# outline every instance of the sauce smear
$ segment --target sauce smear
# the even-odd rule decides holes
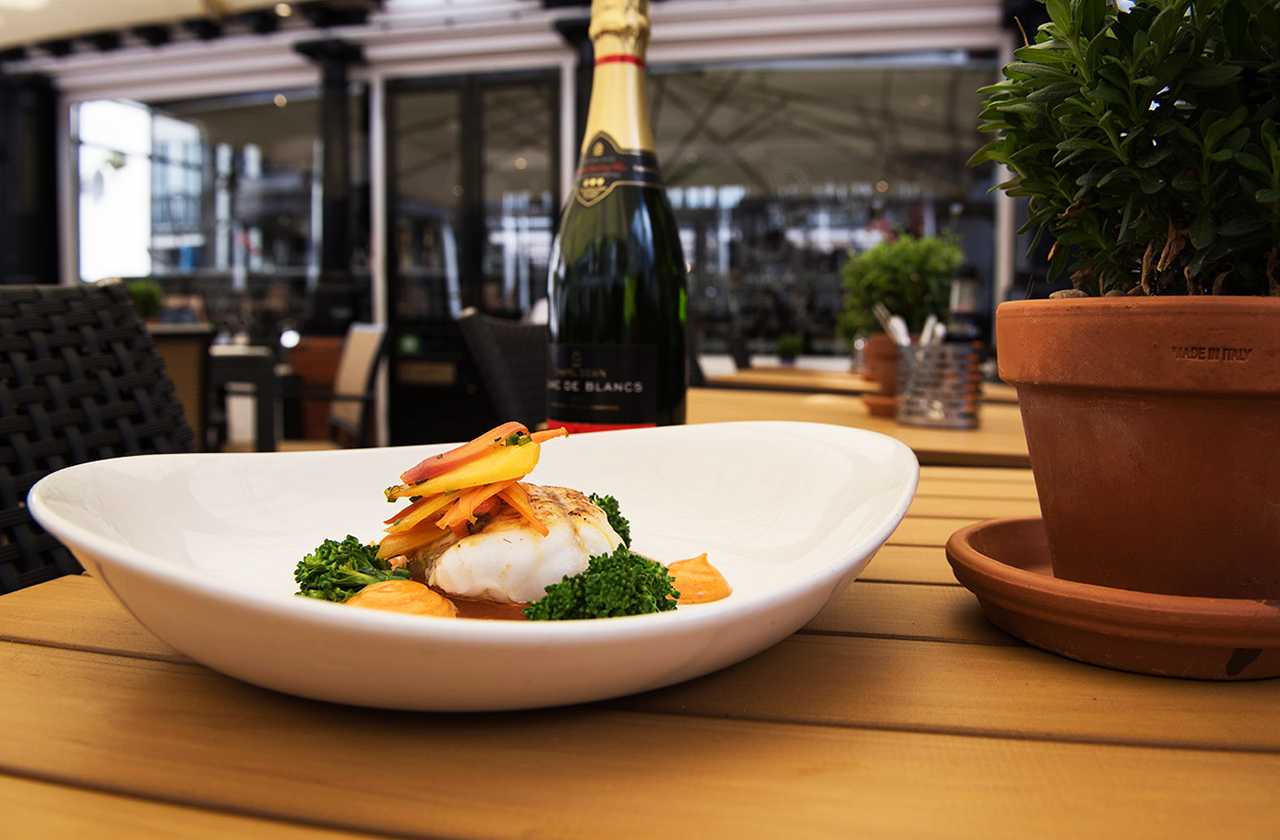
[[[713,602],[728,597],[733,591],[724,577],[708,560],[705,553],[697,557],[669,564],[668,571],[675,581],[675,588],[681,594],[677,602],[682,605]]]
[[[375,583],[365,587],[345,603],[351,606],[418,615],[452,618],[458,615],[458,610],[451,601],[423,584],[410,580],[397,579]]]
[[[521,603],[501,603],[490,601],[465,599],[454,596],[450,596],[457,609],[457,618],[508,621],[527,621],[522,610],[529,605]]]

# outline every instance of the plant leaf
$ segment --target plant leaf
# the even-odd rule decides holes
[[[1236,79],[1241,74],[1241,67],[1237,65],[1209,65],[1186,75],[1186,81],[1193,86],[1210,88],[1223,86]]]
[[[1266,222],[1259,218],[1238,217],[1223,224],[1218,230],[1219,235],[1230,237],[1237,237],[1253,233],[1266,227]]]
[[[1202,210],[1193,223],[1190,230],[1191,244],[1198,249],[1205,249],[1211,245],[1215,237],[1215,228],[1211,212],[1207,208]]]

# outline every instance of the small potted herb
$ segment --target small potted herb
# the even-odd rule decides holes
[[[145,321],[151,321],[159,316],[163,308],[164,295],[161,286],[153,280],[132,280],[127,283],[127,289],[137,311],[140,317]]]
[[[843,268],[844,308],[839,324],[842,335],[851,341],[860,335],[869,336],[864,345],[865,371],[867,378],[880,382],[882,392],[892,394],[896,389],[897,346],[883,332],[872,310],[877,303],[882,304],[892,313],[902,317],[911,333],[917,335],[931,314],[945,321],[949,302],[951,282],[963,262],[963,252],[951,238],[901,236],[849,257]]]
[[[1003,189],[1029,200],[1030,228],[1055,236],[1050,272],[1071,278],[1075,288],[1053,300],[1005,303],[997,311],[997,342],[1001,374],[1018,392],[1055,572],[1061,578],[1158,593],[1264,599],[1280,598],[1280,226],[1280,6],[1271,0],[1139,0],[1123,12],[1105,0],[1048,0],[1049,20],[1005,69],[1005,80],[986,89],[981,129],[996,135],[974,161],[997,161],[1013,171]]]
[[[781,363],[787,366],[794,365],[803,348],[803,337],[793,334],[788,334],[779,337],[776,342],[776,351]]]

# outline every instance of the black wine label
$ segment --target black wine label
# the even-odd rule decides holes
[[[607,427],[651,425],[657,422],[657,351],[654,345],[609,345],[552,343],[549,347],[548,390],[548,417],[563,424],[588,424]]]
[[[617,187],[622,185],[661,188],[662,182],[656,154],[649,151],[620,149],[612,137],[604,132],[598,132],[588,145],[577,172],[576,199],[579,204],[590,207],[602,200]]]

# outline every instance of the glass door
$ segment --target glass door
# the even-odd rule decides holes
[[[546,275],[559,204],[558,75],[542,71],[534,73],[484,75],[390,82],[387,90],[388,268],[391,350],[389,415],[393,445],[466,439],[497,421],[455,320],[469,306],[498,317],[521,318],[545,296]]]

